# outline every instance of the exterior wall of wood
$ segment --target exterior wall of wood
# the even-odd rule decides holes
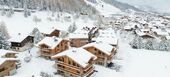
[[[10,75],[10,73],[11,71],[16,69],[16,66],[15,61],[5,61],[4,63],[0,65],[0,77],[2,77]]]
[[[23,50],[21,49],[25,50],[21,47],[23,47],[27,44],[29,43],[33,43],[34,41],[34,37],[32,36],[27,36],[23,41],[19,42],[11,42],[11,49],[16,50]]]
[[[53,49],[49,49],[48,46],[44,45],[41,45],[40,48],[40,52],[41,56],[48,58],[50,58],[52,56],[65,50],[68,49],[68,41],[67,40],[63,40]]]
[[[84,39],[79,38],[75,39],[71,39],[70,42],[70,46],[73,47],[80,47],[84,45],[88,44],[88,39]]]
[[[58,30],[53,31],[50,35],[50,36],[54,36],[59,37],[60,31]]]
[[[1,57],[8,58],[16,58],[15,54],[17,53],[8,53],[5,55]]]
[[[55,65],[58,72],[59,73],[65,76],[66,77],[90,77],[91,75],[92,73],[93,75],[94,70],[94,66],[93,65],[94,61],[91,61],[88,66],[84,68],[73,60],[66,56],[62,56],[62,57],[55,58],[56,62],[56,64]]]
[[[112,49],[111,54],[112,55],[108,55],[104,53],[100,50],[92,46],[90,47],[83,48],[85,49],[96,56],[97,56],[97,58],[95,62],[97,64],[106,66],[107,63],[112,60],[114,56],[116,53],[116,49],[114,48]]]
[[[58,30],[54,30],[52,33],[48,34],[42,34],[45,36],[50,37],[54,36],[59,37],[60,31]]]

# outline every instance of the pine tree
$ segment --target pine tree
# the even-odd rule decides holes
[[[4,38],[8,39],[10,37],[8,33],[8,31],[5,25],[5,22],[1,21],[0,24],[0,31],[4,37]]]
[[[34,43],[36,44],[44,38],[44,36],[42,35],[38,29],[39,28],[34,28],[31,34],[32,35],[34,36]]]
[[[70,33],[74,33],[72,32],[76,31],[77,27],[75,23],[75,21],[73,24],[69,26],[68,31]]]
[[[4,22],[2,20],[0,23],[0,49],[9,49],[10,48],[9,43],[7,40],[9,37],[9,35],[6,27]]]
[[[0,32],[0,49],[9,49],[10,47],[9,43],[5,37],[3,33]]]

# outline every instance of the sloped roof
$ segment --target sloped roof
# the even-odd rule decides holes
[[[53,56],[52,57],[52,58],[57,57],[66,56],[70,58],[79,64],[84,68],[88,65],[89,60],[92,58],[97,59],[97,57],[86,50],[82,48],[73,48],[68,50],[67,50]]]
[[[8,50],[0,49],[0,57],[1,57],[7,54],[8,53],[15,53],[16,54],[18,52]]]
[[[54,36],[55,37],[46,37],[37,44],[36,45],[36,46],[40,46],[40,45],[44,44],[48,46],[52,49],[56,47],[63,39],[59,38],[58,38]]]
[[[83,46],[83,48],[90,47],[94,47],[100,50],[104,53],[108,55],[110,55],[112,50],[114,47],[107,43],[99,42],[93,42],[95,43],[90,43]]]

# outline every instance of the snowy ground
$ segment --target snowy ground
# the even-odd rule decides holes
[[[108,68],[102,67],[104,66],[95,65],[97,72],[92,76],[95,77],[106,77],[104,76],[111,77],[170,77],[170,60],[169,62],[170,57],[170,53],[168,52],[153,51],[143,50],[137,50],[130,48],[130,46],[128,44],[120,42],[119,45],[119,49],[117,55],[117,60],[114,60],[120,65],[122,65],[120,72],[116,72],[115,70]],[[38,49],[34,47],[35,48],[31,49],[32,59],[29,63],[24,62],[23,58],[27,56],[28,56],[28,51],[23,52],[19,53],[18,58],[20,58],[21,62],[21,68],[20,68],[17,70],[17,74],[11,77],[30,77],[33,75],[36,77],[40,77],[39,75],[41,71],[44,71],[51,74],[55,77],[63,77],[59,75],[53,75],[54,74],[52,73],[56,71],[53,65],[54,65],[54,61],[50,61],[37,56],[37,53]]]
[[[96,65],[95,64],[96,70],[99,72],[95,73],[94,77],[170,77],[170,60],[169,62],[170,56],[170,52],[155,51],[141,50],[137,50],[133,49],[124,41],[120,41],[119,43],[119,47],[117,55],[118,60],[115,61],[120,65],[122,65],[121,71],[120,72],[116,72],[116,71],[111,69]],[[21,69],[20,67],[17,71],[17,74],[11,77],[32,77],[30,76],[34,75],[34,77],[39,77],[40,72],[43,71],[47,72],[51,74],[56,71],[54,67],[53,68],[54,62],[55,61],[50,61],[37,56],[37,48],[33,48],[31,51],[32,56],[32,60],[28,63],[24,62],[24,57],[28,56],[28,51],[18,53],[18,57],[21,61]],[[19,32],[26,32],[30,30],[36,26],[31,26],[36,24],[31,20],[33,19],[32,16],[28,18],[24,18],[23,15],[23,14],[16,13],[12,18],[7,18],[3,16],[0,16],[0,19],[4,21],[5,22],[10,34],[10,35],[14,36]],[[68,22],[63,21],[59,22],[54,22],[46,21],[46,17],[47,19],[48,15],[46,12],[47,16],[45,16],[41,12],[36,14],[38,17],[42,19],[42,22],[38,24],[42,27],[46,26],[51,27],[54,25],[59,28],[61,29],[65,29],[66,31],[66,26],[70,26],[68,25],[74,21]],[[79,27],[85,26],[89,26],[93,25],[93,22],[87,21],[89,22],[85,22],[81,20],[74,20],[80,25]],[[54,76],[53,74],[53,77],[61,77],[63,76],[56,75]]]

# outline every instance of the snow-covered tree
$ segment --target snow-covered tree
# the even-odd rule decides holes
[[[10,47],[10,45],[8,44],[10,44],[5,37],[4,34],[0,32],[0,49],[9,49]]]
[[[153,39],[152,46],[153,44],[153,49],[155,50],[159,50],[159,45],[160,45],[158,40],[157,39]]]
[[[44,37],[40,32],[38,29],[39,28],[34,28],[31,34],[32,35],[34,36],[34,44],[36,44],[44,38]]]
[[[159,50],[164,51],[168,51],[170,48],[170,44],[169,40],[162,40],[159,45]]]
[[[41,19],[36,16],[33,16],[33,21],[37,24],[39,22],[41,22]]]
[[[69,26],[68,31],[70,33],[74,33],[72,32],[76,31],[77,27],[75,23],[75,21],[73,24]]]
[[[142,40],[144,40],[142,38],[138,36],[139,37],[135,37],[130,43],[130,45],[133,47],[131,48],[140,49],[144,48],[144,44]]]
[[[12,7],[10,7],[10,8],[6,15],[8,16],[6,17],[11,17],[14,13],[14,11]]]
[[[4,21],[1,21],[0,24],[0,31],[4,37],[4,38],[8,39],[10,37],[8,33],[8,31]]]
[[[59,37],[64,38],[68,36],[68,32],[62,31],[61,30]]]
[[[1,14],[3,17],[6,13],[5,9],[4,8],[3,6],[2,9]]]
[[[145,49],[152,50],[154,50],[153,43],[153,39],[148,39],[145,44]]]

